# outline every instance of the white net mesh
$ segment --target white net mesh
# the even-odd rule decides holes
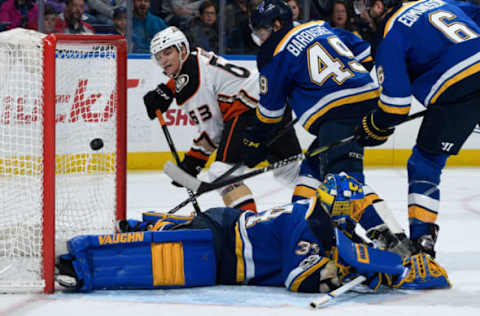
[[[65,253],[65,241],[76,235],[85,234],[112,233],[114,229],[116,206],[116,174],[117,120],[116,103],[117,53],[114,45],[91,43],[63,43],[59,41],[56,50],[56,146],[55,233],[56,254]],[[43,115],[42,92],[43,84],[42,39],[44,35],[34,32],[22,30],[0,33],[0,291],[7,291],[43,289],[42,270],[42,244],[43,150]],[[93,151],[88,144],[95,138],[101,138],[105,144],[99,151]]]

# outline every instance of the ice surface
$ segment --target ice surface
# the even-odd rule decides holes
[[[447,316],[480,315],[480,253],[478,228],[480,230],[480,192],[478,188],[480,168],[466,169],[446,169],[442,175],[441,194],[441,206],[438,222],[441,228],[437,245],[438,260],[447,270],[454,288],[447,290],[423,291],[408,291],[385,289],[378,293],[366,293],[362,287],[343,295],[321,310],[313,311],[308,308],[308,303],[320,294],[305,294],[291,293],[282,288],[239,286],[218,286],[206,288],[145,291],[98,291],[91,294],[75,294],[58,291],[54,295],[30,294],[0,295],[0,315],[59,315],[66,316],[129,315],[178,315],[182,316],[203,315],[249,315],[255,316],[278,315],[310,315],[314,313],[333,315],[358,315],[379,316],[402,315],[443,315]],[[130,218],[140,218],[141,211],[154,210],[167,211],[189,196],[185,191],[170,185],[170,180],[160,172],[128,173],[128,213]],[[368,169],[366,173],[367,181],[387,202],[401,224],[406,228],[407,220],[407,183],[405,169]],[[257,200],[260,210],[288,202],[292,191],[273,180],[270,173],[247,180]],[[212,192],[199,197],[199,203],[202,209],[222,205],[218,193]],[[187,207],[178,214],[187,214],[193,209]]]

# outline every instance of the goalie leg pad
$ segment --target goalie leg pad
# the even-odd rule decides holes
[[[67,244],[79,291],[88,292],[98,289],[144,289],[189,287],[214,285],[216,280],[216,262],[213,244],[212,231],[205,229],[200,230],[182,230],[155,232],[140,232],[106,235],[97,235],[79,236],[70,240]]]
[[[397,277],[392,286],[395,288],[410,289],[430,289],[449,288],[451,287],[446,270],[433,260],[428,254],[421,253],[405,259],[403,264],[406,268],[403,274]]]

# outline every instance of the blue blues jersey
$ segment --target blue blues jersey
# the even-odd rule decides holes
[[[425,106],[435,103],[448,88],[480,71],[480,27],[472,20],[457,6],[442,0],[424,0],[404,4],[394,11],[386,18],[382,34],[383,38],[377,49],[376,59],[377,75],[382,88],[379,105],[384,114],[384,120],[389,120],[385,125],[395,125],[409,113],[413,95]]]
[[[333,231],[324,225],[331,225],[328,218],[317,219],[325,214],[316,197],[309,200],[303,200],[287,206],[275,208],[257,214],[250,212],[244,212],[237,221],[234,229],[235,239],[236,272],[236,283],[271,286],[283,286],[292,291],[319,292],[320,269],[329,259],[325,257],[325,249],[330,242],[333,246]],[[327,241],[321,239],[323,235]],[[315,223],[320,223],[321,228]],[[312,230],[317,231],[316,235]]]
[[[462,9],[466,14],[468,16],[476,23],[480,25],[480,8],[479,4],[475,3],[474,0],[471,0],[471,2],[459,0],[447,0],[445,1],[455,5]]]
[[[285,109],[285,101],[289,103],[305,129],[315,135],[319,123],[328,117],[340,116],[345,117],[345,113],[354,117],[355,110],[351,105],[378,97],[379,93],[378,85],[372,80],[369,73],[359,62],[370,59],[370,48],[368,44],[355,35],[347,36],[345,32],[336,30],[323,21],[313,21],[288,29],[274,32],[261,47],[257,61],[260,74],[260,101],[257,110],[257,116],[262,123],[269,124],[280,122]],[[348,110],[341,114],[337,113],[340,108]],[[343,40],[351,42],[345,44]]]

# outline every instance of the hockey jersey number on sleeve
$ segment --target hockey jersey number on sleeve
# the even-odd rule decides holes
[[[213,56],[210,60],[209,64],[213,66],[218,67],[235,76],[241,78],[248,78],[250,75],[250,71],[247,69],[243,67],[229,63],[224,63],[222,64],[217,56]]]

